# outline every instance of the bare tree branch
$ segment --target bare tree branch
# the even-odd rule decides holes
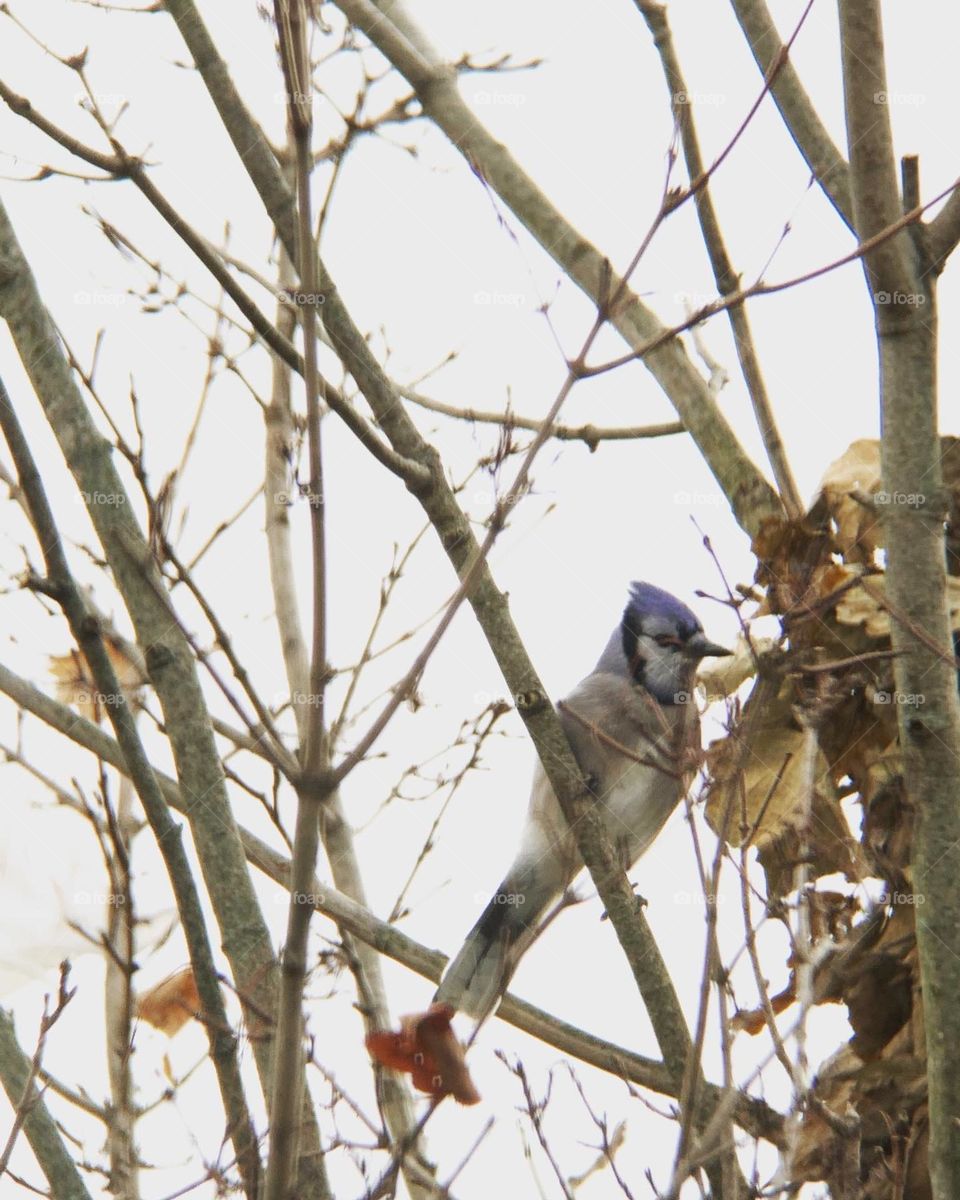
[[[916,814],[912,847],[912,886],[930,902],[916,921],[927,1057],[930,1132],[929,1165],[932,1193],[939,1200],[960,1194],[960,1148],[956,1136],[956,1116],[960,1109],[960,1073],[948,1048],[960,1044],[960,1012],[953,1000],[960,988],[960,809],[960,703],[946,596],[945,520],[948,512],[937,423],[937,346],[936,272],[925,253],[922,239],[901,234],[866,257],[866,265],[879,341],[882,426],[881,462],[884,488],[897,500],[884,508],[883,525],[887,562],[886,588],[891,604],[894,677],[898,690],[923,697],[922,713],[900,711],[897,715],[906,794]],[[844,92],[857,229],[861,239],[890,222],[900,204],[890,121],[885,101],[887,93],[880,0],[839,0]],[[905,164],[904,203],[913,203],[920,189],[915,162]],[[902,502],[909,494],[920,501]]]
[[[704,179],[703,185],[697,188],[694,198],[698,218],[719,294],[723,297],[738,291],[741,277],[734,269],[728,254],[705,171],[695,124],[693,103],[683,75],[670,28],[666,7],[655,0],[634,0],[654,39],[669,90],[675,119],[679,127],[690,183]],[[787,514],[796,519],[803,511],[803,505],[789,464],[764,381],[745,306],[739,305],[727,309],[738,357],[770,464]],[[778,59],[776,77],[782,69],[782,62]],[[777,80],[775,76],[770,85],[775,88]]]
[[[681,421],[640,426],[602,427],[591,424],[576,427],[553,423],[549,430],[549,436],[558,440],[583,441],[592,452],[603,441],[636,440],[680,434],[685,431]],[[516,428],[538,433],[543,427],[543,422],[520,416],[509,411],[501,413],[482,411],[470,408],[462,409],[425,396],[421,391],[397,385],[398,394],[418,406],[445,416],[481,424],[493,424],[510,429]]]
[[[927,249],[930,261],[930,266],[934,273],[939,273],[944,269],[947,260],[960,242],[960,189],[955,189],[943,209],[927,225]]]
[[[296,596],[295,560],[291,550],[287,501],[289,461],[294,435],[288,365],[274,359],[273,390],[267,417],[266,482],[267,528],[271,582],[286,671],[301,747],[305,747],[309,736],[309,712],[327,719],[311,692],[310,661],[302,630]],[[432,1174],[422,1137],[410,1140],[417,1123],[408,1082],[397,1073],[390,1073],[382,1081],[382,1104],[386,1125],[395,1143],[409,1145],[409,1151],[402,1156],[401,1169],[413,1200],[425,1196],[423,1178]],[[351,828],[345,816],[338,788],[325,795],[319,832],[336,887],[358,904],[366,907],[366,895]],[[340,926],[340,933],[357,988],[359,1003],[367,1031],[388,1027],[390,1020],[379,955],[364,942],[355,942],[349,928]],[[281,302],[277,322],[292,332],[295,321],[292,309]],[[286,249],[280,245],[281,285],[292,272],[292,263]],[[314,863],[308,862],[311,884]],[[311,885],[301,889],[307,895],[312,889]]]
[[[794,67],[785,57],[785,48],[764,0],[731,0],[731,4],[759,68],[766,79],[775,65],[779,65],[770,90],[787,128],[821,188],[847,226],[854,229],[854,212],[848,165],[829,135],[804,88]]]
[[[486,131],[460,98],[454,74],[431,52],[423,35],[414,34],[412,23],[392,1],[381,9],[369,0],[345,0],[337,6],[378,48],[415,89],[426,114],[438,125],[477,175],[498,194],[544,248],[594,302],[601,305],[604,286],[621,295],[621,281],[611,273],[604,257],[566,221],[514,160],[507,149]],[[681,343],[671,338],[662,342],[644,361],[674,407],[731,504],[738,522],[750,533],[757,533],[763,518],[783,511],[775,493],[743,450]],[[661,337],[662,322],[629,290],[611,315],[611,323],[634,349]]]
[[[572,228],[511,159],[506,149],[487,134],[461,101],[447,69],[426,63],[380,12],[365,0],[345,0],[342,11],[375,42],[415,88],[425,109],[477,171],[492,185],[579,286],[598,303],[603,285],[619,292],[619,281],[610,274],[602,256]],[[764,516],[781,512],[776,495],[744,453],[681,344],[671,341],[648,364],[706,459],[745,530],[756,532]],[[170,0],[166,5],[187,43],[227,129],[286,247],[293,251],[295,222],[293,200],[267,142],[237,93],[191,0]],[[660,335],[663,326],[635,297],[627,293],[611,320],[630,344],[638,345]],[[338,349],[347,353],[347,364],[368,400],[381,372],[370,370],[368,346],[349,337],[349,346],[341,336]],[[324,323],[333,338],[341,306],[336,289],[321,265],[321,281],[326,298]]]
[[[140,161],[130,156],[115,142],[116,155],[106,155],[86,145],[59,128],[46,118],[25,98],[16,94],[0,80],[0,97],[15,112],[29,121],[73,154],[111,173],[115,179],[129,179],[190,248],[234,302],[267,346],[302,375],[305,369],[303,359],[289,340],[283,338],[250,297],[239,286],[209,242],[198,234],[153,184]],[[386,446],[362,417],[334,386],[321,379],[323,398],[382,464],[403,479],[418,476],[418,465],[406,463]]]
[[[496,1016],[567,1053],[608,1072],[667,1095],[679,1097],[679,1084],[661,1064],[584,1032],[507,993]],[[315,879],[310,889],[316,908],[365,943],[428,979],[439,982],[448,957],[421,945],[393,925],[379,920],[355,900]],[[97,726],[50,697],[0,664],[0,690],[19,706],[110,765],[124,772],[125,764],[117,742]],[[782,1117],[764,1102],[746,1095],[737,1099],[737,1120],[749,1131],[779,1145],[783,1140]],[[241,837],[250,863],[280,886],[290,887],[289,859],[241,826]],[[168,805],[181,812],[186,806],[176,781],[158,770],[156,776]],[[721,1091],[707,1084],[709,1095],[719,1098]]]
[[[18,1043],[11,1014],[0,1008],[0,1079],[15,1113],[15,1120],[0,1158],[0,1175],[7,1173],[10,1154],[17,1135],[22,1128],[54,1195],[65,1200],[91,1200],[90,1195],[65,1144],[60,1130],[51,1115],[36,1084],[47,1035],[73,993],[66,991],[66,963],[61,968],[60,992],[57,1003],[51,1012],[45,1006],[36,1048],[32,1059],[25,1054]]]
[[[275,959],[267,927],[253,888],[226,790],[222,768],[190,647],[171,611],[152,555],[134,516],[105,440],[94,425],[63,355],[61,345],[5,211],[0,204],[0,315],[5,319],[31,382],[82,494],[89,498],[106,495],[116,498],[112,504],[89,502],[88,511],[112,566],[114,577],[129,612],[162,708],[182,788],[196,800],[186,811],[227,955],[253,1036],[253,1050],[263,1086],[271,1079],[272,1043],[263,1033],[264,1015],[274,1012],[277,979]],[[326,1185],[317,1176],[316,1195],[326,1194]]]
[[[902,215],[887,91],[884,45],[878,4],[873,0],[860,4],[840,2],[841,41],[847,133],[853,189],[853,202],[856,233],[861,242],[892,226]],[[865,263],[874,293],[909,293],[914,286],[909,237],[886,239],[865,256]],[[879,316],[898,320],[905,305],[880,302]]]
[[[143,747],[129,702],[121,687],[97,625],[90,621],[87,608],[70,570],[34,459],[4,386],[0,380],[0,424],[16,467],[19,483],[28,504],[47,567],[51,593],[59,603],[99,690],[114,701],[106,705],[124,760],[153,831],[169,877],[190,954],[193,973],[204,1012],[204,1023],[228,1122],[248,1200],[258,1200],[260,1164],[256,1133],[246,1102],[237,1053],[237,1039],[228,1021],[195,880],[177,826],[173,821]]]
[[[320,262],[320,283],[325,296],[324,323],[340,358],[360,387],[396,453],[429,468],[431,484],[408,483],[434,524],[451,560],[460,575],[476,561],[481,564],[469,598],[535,743],[651,1014],[667,1067],[680,1077],[689,1049],[689,1034],[658,948],[589,797],[555,711],[550,704],[483,560],[480,548],[447,483],[436,450],[422,441]],[[293,202],[265,143],[262,150],[251,150],[251,143],[263,139],[231,84],[225,86],[223,63],[210,67],[215,50],[188,0],[176,0],[168,5],[189,45],[213,99],[288,252],[295,253]],[[764,514],[782,511],[773,492],[742,452],[699,375],[683,353],[690,379],[697,381],[698,401],[681,415],[721,482],[745,528],[758,529]],[[623,281],[612,279],[610,269],[598,258],[594,265],[598,312],[604,312],[607,296],[617,296],[618,310],[634,313],[634,320],[655,321],[630,301],[626,310],[619,306],[627,298]],[[427,104],[431,89],[422,75],[415,83]],[[676,346],[669,355],[677,366]],[[576,276],[576,264],[567,264]]]
[[[305,1068],[303,998],[308,971],[307,954],[312,907],[302,900],[313,877],[319,845],[319,825],[324,794],[312,784],[317,773],[328,764],[330,755],[324,709],[328,673],[327,652],[327,598],[326,523],[317,361],[317,308],[319,303],[311,199],[313,85],[307,38],[307,13],[304,0],[275,0],[274,6],[286,92],[286,112],[294,145],[298,225],[296,266],[304,299],[300,309],[303,336],[309,470],[308,494],[312,555],[312,639],[309,663],[309,697],[301,746],[302,777],[297,787],[297,811],[291,862],[291,891],[283,953],[273,1072],[269,1154],[264,1200],[282,1200],[303,1190],[300,1181],[313,1149],[302,1152],[300,1142],[302,1090],[289,1084],[299,1078]]]
[[[131,1056],[134,1020],[133,974],[136,968],[136,915],[130,868],[130,849],[137,822],[132,813],[134,790],[127,778],[121,775],[115,808],[106,786],[106,772],[101,770],[101,800],[106,814],[104,834],[98,837],[110,883],[111,899],[108,915],[108,927],[103,935],[105,967],[104,1004],[111,1100],[111,1119],[107,1128],[111,1165],[111,1184],[118,1200],[138,1200],[140,1189],[138,1155],[135,1136],[137,1113],[134,1101]]]

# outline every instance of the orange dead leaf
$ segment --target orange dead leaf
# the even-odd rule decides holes
[[[366,1045],[373,1058],[382,1065],[411,1075],[415,1088],[437,1098],[450,1094],[461,1105],[477,1104],[481,1098],[474,1085],[465,1061],[463,1047],[456,1039],[450,1024],[454,1011],[449,1005],[435,1004],[424,1013],[411,1014],[401,1018],[400,1031],[379,1031],[367,1035]]]
[[[85,656],[78,650],[74,649],[63,655],[50,656],[50,671],[56,681],[56,694],[61,701],[74,707],[82,715],[92,722],[100,723],[109,705],[119,703],[119,697],[102,694],[97,687]],[[118,645],[109,639],[104,643],[121,688],[131,699],[144,682],[141,670]]]
[[[753,1010],[738,1010],[731,1019],[730,1025],[733,1032],[745,1032],[751,1036],[758,1036],[766,1027],[766,1019],[763,1007],[759,1007]],[[778,1016],[793,1004],[796,998],[795,989],[795,977],[792,971],[786,988],[781,992],[770,998],[770,1005],[773,1013]]]
[[[138,997],[137,1016],[171,1037],[191,1019],[199,1016],[201,1005],[192,969],[187,966]]]

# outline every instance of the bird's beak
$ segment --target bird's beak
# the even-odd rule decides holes
[[[732,655],[733,651],[708,640],[702,632],[693,635],[684,645],[683,652],[686,656],[698,661],[704,657],[719,657]]]

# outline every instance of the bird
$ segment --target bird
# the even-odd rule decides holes
[[[578,764],[626,871],[645,853],[690,785],[700,749],[699,718],[693,694],[696,667],[704,657],[729,655],[733,652],[707,638],[695,613],[675,596],[647,582],[632,582],[622,616],[594,669],[556,708]],[[495,1010],[523,954],[558,912],[583,861],[543,767],[537,762],[527,817],[515,860],[444,973],[433,1001],[438,1010],[460,1012],[481,1022]]]

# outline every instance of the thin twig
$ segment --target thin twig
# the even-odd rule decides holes
[[[312,906],[299,899],[307,892],[318,854],[320,809],[323,793],[310,784],[329,754],[323,706],[327,677],[325,519],[316,343],[316,310],[320,299],[316,276],[316,254],[313,240],[310,195],[313,87],[307,41],[307,15],[304,0],[275,0],[274,7],[287,99],[286,111],[296,151],[298,273],[304,297],[300,309],[304,343],[304,366],[310,475],[309,486],[313,600],[311,653],[309,663],[309,705],[301,751],[301,766],[308,781],[297,787],[297,812],[291,863],[291,891],[284,951],[275,1045],[268,1166],[264,1200],[285,1200],[297,1187],[304,1166],[300,1151],[300,1109],[304,1093],[291,1083],[301,1078],[304,1064],[302,999],[307,973],[307,948]]]
[[[636,440],[651,439],[683,433],[685,428],[681,421],[639,426],[606,427],[589,424],[581,426],[570,426],[554,423],[549,430],[549,437],[563,441],[582,441],[592,451],[603,441]],[[410,387],[398,386],[397,392],[406,399],[422,408],[450,417],[478,424],[494,424],[503,427],[521,429],[537,433],[541,431],[543,423],[533,418],[524,417],[509,411],[501,413],[454,406],[428,397],[421,392]]]
[[[7,1173],[10,1159],[19,1134],[38,1097],[35,1088],[35,1083],[41,1069],[41,1063],[48,1035],[75,994],[76,989],[69,987],[69,965],[66,961],[61,964],[57,997],[54,1007],[50,1010],[50,995],[45,996],[38,1037],[20,1102],[16,1105],[13,1124],[0,1154],[0,1177]]]

